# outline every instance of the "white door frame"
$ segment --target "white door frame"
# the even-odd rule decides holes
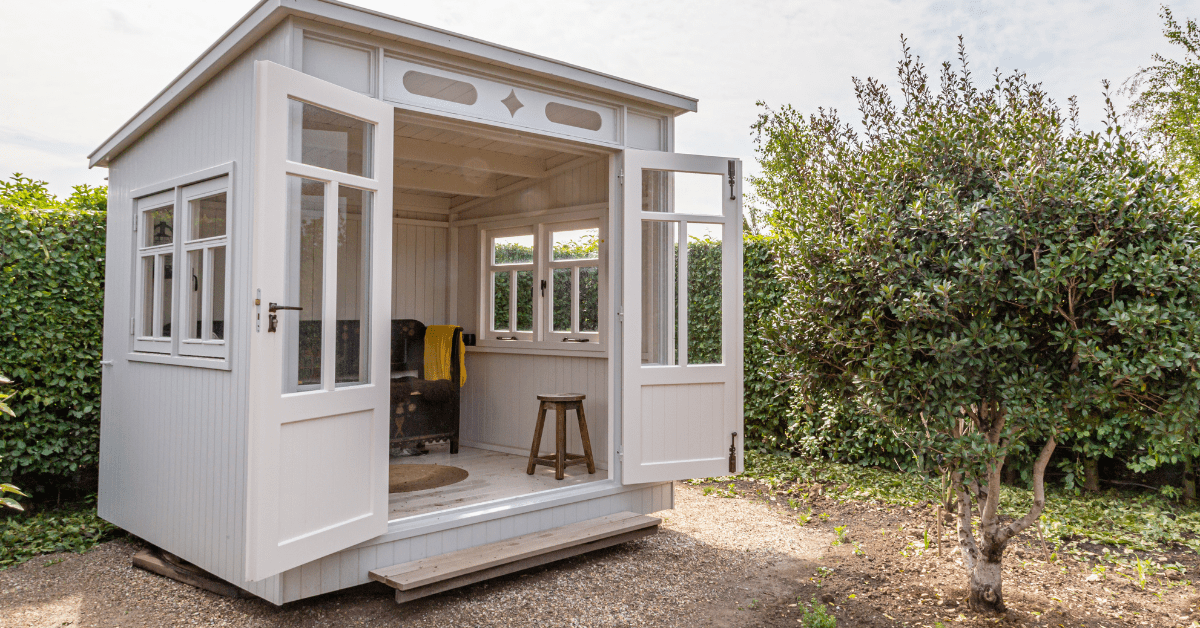
[[[393,106],[268,61],[255,62],[255,110],[254,216],[251,282],[255,317],[250,337],[246,566],[246,580],[257,581],[384,534],[388,526],[388,461],[393,119]],[[318,389],[284,394],[286,321],[299,312],[279,311],[279,332],[270,333],[268,303],[288,304],[284,295],[288,176],[300,176],[325,183],[321,357],[322,382]],[[367,384],[339,387],[335,383],[337,287],[337,201],[339,183],[372,192],[369,297],[369,378]],[[289,100],[299,100],[373,124],[372,177],[356,176],[288,160]]]
[[[741,162],[737,159],[629,149],[624,151],[622,209],[622,327],[621,442],[623,448],[621,482],[625,485],[730,475],[730,450],[733,450],[735,473],[743,470],[743,348]],[[678,364],[642,366],[642,226],[644,221],[675,222],[679,230],[678,334],[671,337],[671,344],[677,344]],[[689,223],[722,224],[722,364],[689,365],[687,357],[687,227]],[[671,212],[643,212],[643,170],[718,175],[723,181],[721,199],[712,199],[713,205],[720,203],[721,215],[673,213],[673,183],[666,201]],[[643,402],[656,404],[654,408],[643,406]]]

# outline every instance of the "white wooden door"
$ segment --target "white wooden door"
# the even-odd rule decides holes
[[[737,159],[634,150],[624,152],[622,312],[622,483],[631,484],[728,475],[743,469],[743,429],[741,163]]]
[[[387,513],[391,223],[393,109],[381,102],[273,63],[260,61],[255,66],[256,96],[252,275],[255,321],[251,336],[249,432],[247,579],[257,581],[385,533]]]

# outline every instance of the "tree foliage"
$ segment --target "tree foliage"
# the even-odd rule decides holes
[[[827,394],[853,403],[886,425],[913,451],[925,452],[938,461],[959,519],[959,538],[974,608],[1003,608],[999,563],[1008,540],[1035,521],[1044,507],[1043,472],[1057,441],[1095,420],[1136,421],[1154,433],[1179,439],[1197,408],[1195,312],[1200,304],[1200,233],[1190,219],[1176,179],[1153,161],[1115,124],[1110,104],[1109,127],[1102,133],[1079,132],[1073,108],[1066,117],[1041,88],[1020,75],[996,76],[989,86],[977,88],[960,45],[960,69],[943,63],[939,86],[906,47],[898,69],[900,97],[894,101],[885,84],[873,79],[854,81],[862,120],[858,131],[829,110],[805,117],[791,108],[764,111],[757,124],[764,175],[753,181],[761,198],[771,201],[780,275],[787,287],[777,322],[789,374],[805,402]],[[1025,516],[1003,525],[998,516],[1001,472],[1007,456],[1033,452],[1035,502]]]
[[[6,400],[16,416],[0,415],[0,478],[31,474],[71,477],[81,468],[97,464],[104,277],[106,189],[78,185],[67,199],[61,201],[48,192],[45,183],[17,175],[0,184],[0,369],[14,381],[13,396]]]

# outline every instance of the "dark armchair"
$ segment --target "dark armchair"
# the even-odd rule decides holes
[[[430,442],[449,441],[451,454],[457,454],[459,446],[460,385],[458,380],[429,381],[425,379],[424,359],[426,325],[414,319],[392,320],[391,339],[391,411],[392,427],[390,441],[392,447],[414,448]],[[460,373],[460,357],[457,351],[451,351],[451,373]],[[457,328],[454,335],[455,347],[461,340],[462,328]]]

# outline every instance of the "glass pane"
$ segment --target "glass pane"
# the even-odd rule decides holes
[[[342,186],[338,187],[337,298],[336,366],[335,381],[338,386],[368,382],[369,331],[370,223],[372,192]]]
[[[676,323],[677,319],[678,223],[661,221],[642,221],[642,361],[643,365],[677,365]]]
[[[222,192],[211,196],[190,201],[190,223],[188,239],[193,240],[222,236],[226,234],[226,193]]]
[[[204,250],[194,250],[187,253],[187,264],[189,272],[189,278],[187,282],[187,327],[185,331],[187,339],[202,339],[204,276]]]
[[[143,241],[143,247],[149,247],[169,244],[173,243],[173,205],[169,205],[144,212]]]
[[[599,308],[598,300],[599,292],[599,267],[579,267],[578,272],[579,294],[579,332],[598,332]]]
[[[224,246],[210,248],[212,280],[211,311],[211,332],[210,339],[217,340],[223,340],[225,306],[226,250]]]
[[[552,282],[553,286],[553,315],[552,327],[553,331],[566,332],[572,332],[572,268],[555,268],[553,272]]]
[[[727,179],[721,175],[643,170],[643,211],[683,213],[720,216],[723,211],[723,201],[728,195]]]
[[[511,288],[509,272],[493,272],[493,312],[492,331],[511,331],[510,326],[511,311],[510,310]]]
[[[289,140],[289,160],[359,176],[372,177],[372,148],[374,125],[339,113],[306,103],[289,100],[289,122],[291,133]]]
[[[153,320],[154,314],[154,299],[156,278],[155,269],[155,256],[142,257],[142,270],[143,292],[141,311],[141,335],[147,337],[153,336],[154,326]]]
[[[517,287],[516,298],[517,312],[517,331],[528,332],[533,331],[533,271],[516,271]]]
[[[722,362],[722,244],[723,226],[698,223],[687,223],[687,283],[688,291],[687,332],[687,364],[717,364]]]
[[[323,259],[325,183],[289,176],[286,233],[286,267],[283,305],[302,307],[301,311],[282,310],[277,312],[280,331],[284,334],[288,366],[285,371],[284,392],[292,392],[321,386],[323,300],[324,295]]]
[[[498,237],[493,240],[493,265],[533,263],[534,259],[534,236],[531,234],[507,237]]]
[[[171,333],[172,305],[173,277],[173,254],[159,255],[162,260],[162,267],[161,290],[159,296],[161,304],[161,319],[160,333],[154,335],[161,337],[170,337]]]
[[[552,259],[556,261],[584,259],[598,259],[599,228],[593,228],[568,231],[556,232],[552,233]]]

